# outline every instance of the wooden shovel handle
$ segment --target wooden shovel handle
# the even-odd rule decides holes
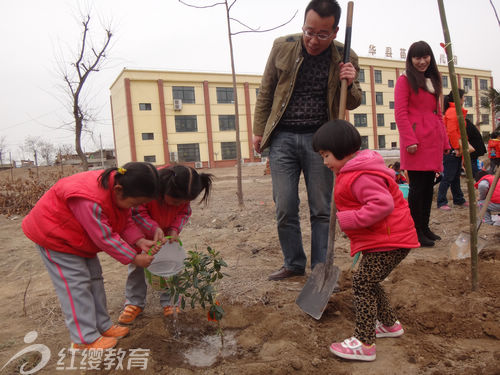
[[[326,260],[326,265],[329,266],[333,265],[335,236],[336,226],[336,211],[337,213],[334,197],[334,190],[332,190],[331,203],[331,207],[328,238]],[[348,2],[347,18],[345,40],[344,46],[343,61],[345,63],[349,62],[350,54],[351,35],[353,7],[353,0]],[[343,79],[341,82],[341,89],[339,107],[339,119],[344,119],[345,115],[345,111],[347,94],[347,80]],[[332,267],[327,267],[328,269]]]

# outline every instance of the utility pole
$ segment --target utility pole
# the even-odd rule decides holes
[[[11,169],[11,176],[12,182],[14,181],[13,172],[13,166],[11,152],[9,152],[10,162],[11,166],[10,171]]]
[[[103,149],[102,145],[102,141],[101,134],[99,135],[100,141],[100,147],[101,163],[102,169],[105,169],[104,166]]]

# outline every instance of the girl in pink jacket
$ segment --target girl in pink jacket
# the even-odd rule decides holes
[[[401,169],[407,170],[409,178],[409,189],[408,202],[421,246],[432,247],[435,240],[442,239],[429,228],[429,222],[433,196],[435,173],[443,171],[443,154],[449,152],[450,146],[439,106],[439,98],[442,90],[441,79],[431,47],[424,40],[412,44],[408,51],[405,72],[398,78],[395,89],[395,117],[400,137],[400,153]]]
[[[413,221],[406,201],[395,180],[395,172],[386,166],[380,154],[370,150],[359,151],[361,143],[360,134],[352,124],[343,120],[334,120],[326,123],[313,136],[313,149],[323,157],[325,165],[335,173],[336,177],[334,193],[334,200],[337,207],[337,217],[340,228],[347,234],[351,242],[351,257],[362,251],[363,256],[353,280],[354,301],[356,320],[354,335],[342,342],[331,343],[330,349],[332,353],[342,358],[366,361],[373,361],[376,357],[375,338],[402,336],[404,331],[388,301],[386,294],[380,284],[407,255],[410,249],[419,246]]]

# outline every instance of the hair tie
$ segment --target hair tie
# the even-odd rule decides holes
[[[120,174],[124,175],[126,173],[127,169],[120,167],[118,169],[117,167],[117,172]]]

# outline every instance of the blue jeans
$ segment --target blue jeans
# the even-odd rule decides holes
[[[273,196],[276,207],[277,226],[279,239],[284,258],[284,267],[290,270],[300,272],[305,270],[307,258],[303,248],[299,212],[299,183],[301,172],[303,172],[307,191],[311,228],[311,269],[317,264],[325,261],[327,248],[329,225],[331,196],[333,187],[333,173],[323,163],[321,156],[313,150],[312,145],[313,133],[300,134],[291,132],[276,131],[272,138],[269,156],[272,180]]]
[[[437,205],[439,207],[448,204],[447,195],[448,188],[451,188],[454,205],[463,205],[466,201],[460,186],[460,181],[462,158],[452,155],[443,155],[443,167],[444,167],[442,179],[438,188]]]

